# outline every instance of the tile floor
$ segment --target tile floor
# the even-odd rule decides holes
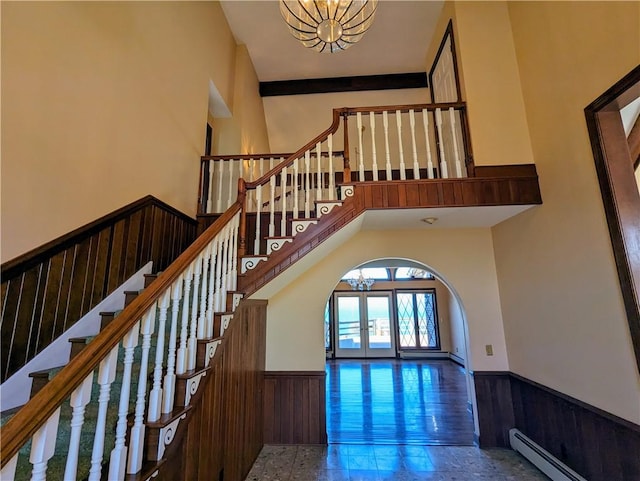
[[[549,479],[525,459],[513,451],[505,449],[491,449],[481,450],[475,447],[444,446],[360,445],[332,444],[328,446],[284,446],[268,445],[264,447],[245,481],[427,481],[460,481],[465,480],[488,481],[541,481]]]

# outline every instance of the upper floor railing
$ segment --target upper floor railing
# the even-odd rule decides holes
[[[271,186],[276,200],[275,210],[282,209],[287,201],[291,210],[295,210],[297,197],[299,207],[307,200],[300,198],[301,187],[307,180],[314,183],[317,198],[329,198],[329,190],[334,191],[337,184],[353,181],[364,181],[448,178],[460,178],[474,175],[474,170],[465,103],[446,103],[334,109],[332,126],[304,148],[292,154],[257,154],[230,156],[206,156],[201,158],[201,172],[198,210],[200,214],[223,212],[234,200],[237,179],[242,178],[250,184],[272,172],[275,166],[287,165],[283,178],[275,178]],[[248,193],[248,209],[255,212],[266,207],[265,198],[271,193],[255,192],[255,197],[250,189]],[[289,190],[282,190],[283,179],[292,180]]]

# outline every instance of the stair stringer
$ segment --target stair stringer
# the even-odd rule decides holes
[[[261,262],[253,269],[238,277],[238,290],[247,296],[251,296],[261,289],[257,298],[268,298],[269,294],[262,290],[267,284],[272,285],[271,281],[278,278],[277,284],[283,286],[289,283],[292,279],[298,275],[291,267],[313,250],[340,231],[342,235],[351,236],[360,230],[360,222],[354,223],[365,210],[363,199],[357,193],[356,188],[356,195],[345,197],[341,206],[333,209],[318,219],[316,224],[308,226],[306,230],[297,234],[292,241],[285,244],[278,250],[271,253],[266,260]],[[345,239],[340,239],[341,243]],[[309,267],[305,265],[305,269]]]

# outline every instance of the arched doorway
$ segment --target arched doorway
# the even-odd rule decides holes
[[[443,277],[428,266],[412,260],[392,258],[375,260],[356,266],[345,274],[336,285],[325,306],[325,345],[327,352],[327,430],[329,443],[452,445],[473,445],[472,385],[467,370],[468,350],[466,320],[459,296]]]

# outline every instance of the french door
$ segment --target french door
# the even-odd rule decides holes
[[[394,329],[392,325],[392,292],[377,292],[336,292],[334,300],[334,310],[335,356],[339,358],[350,357],[356,358],[379,357],[396,357]]]

